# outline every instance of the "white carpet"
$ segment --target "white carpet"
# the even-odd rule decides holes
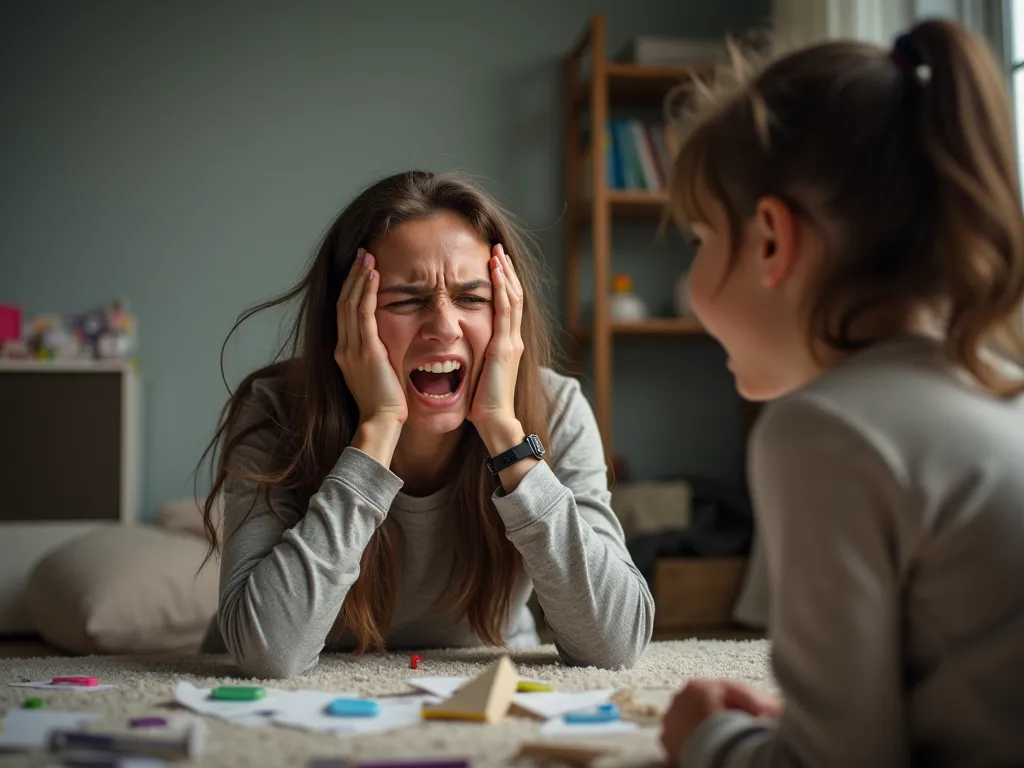
[[[235,668],[227,657],[101,657],[0,659],[0,711],[19,706],[29,697],[45,697],[49,709],[92,711],[105,717],[93,727],[124,728],[128,718],[151,714],[168,714],[173,686],[181,679],[202,687],[238,681]],[[217,766],[305,766],[312,757],[349,756],[366,759],[387,757],[450,756],[468,758],[474,766],[512,764],[530,766],[533,761],[513,760],[522,742],[538,739],[539,722],[512,716],[496,726],[432,721],[392,733],[353,738],[274,727],[244,728],[208,718],[209,736],[203,758],[188,765]],[[768,663],[767,641],[691,641],[654,642],[638,665],[631,670],[613,671],[562,666],[552,647],[511,654],[521,676],[550,681],[557,690],[574,691],[608,687],[633,689],[636,701],[664,708],[673,692],[691,677],[727,677],[775,693]],[[287,681],[267,681],[265,685],[289,689],[356,690],[369,696],[410,692],[405,680],[417,674],[472,677],[498,655],[493,649],[424,651],[419,673],[409,669],[409,655],[370,656],[326,655],[311,676]],[[634,766],[663,764],[656,725],[632,733],[606,737],[595,741],[619,746],[619,754],[592,764]],[[7,682],[50,680],[54,675],[92,675],[119,688],[99,693],[52,692],[10,687]],[[0,756],[0,766],[40,766],[39,756]]]

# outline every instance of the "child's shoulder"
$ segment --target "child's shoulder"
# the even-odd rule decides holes
[[[799,436],[809,442],[826,433],[833,440],[847,440],[848,444],[869,448],[890,461],[920,466],[919,458],[943,455],[944,461],[956,458],[952,455],[962,450],[966,461],[972,450],[995,446],[1024,451],[1024,399],[1003,400],[982,391],[948,362],[940,341],[914,338],[897,340],[865,351],[767,408],[753,437],[762,449],[775,450],[783,441],[791,442]]]

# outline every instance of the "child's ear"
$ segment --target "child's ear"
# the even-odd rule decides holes
[[[758,201],[755,211],[754,224],[758,246],[758,257],[762,269],[765,288],[773,289],[781,284],[792,271],[798,258],[796,219],[790,207],[780,198],[773,196],[766,196]]]

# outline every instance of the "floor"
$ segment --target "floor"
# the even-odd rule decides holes
[[[19,635],[17,636],[0,636],[0,659],[13,658],[28,658],[72,655],[48,643],[40,637],[31,635]],[[740,627],[728,628],[685,630],[655,630],[651,641],[660,641],[694,639],[707,640],[749,640],[764,639],[765,633]],[[551,638],[546,636],[547,632],[541,631],[541,642],[551,642]]]
[[[65,652],[49,644],[39,637],[30,635],[19,635],[15,636],[0,636],[0,659],[9,658],[26,658],[70,655]]]

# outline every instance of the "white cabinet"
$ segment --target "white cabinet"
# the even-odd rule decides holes
[[[28,633],[33,630],[21,602],[25,577],[43,555],[60,544],[98,526],[131,523],[138,519],[140,500],[141,417],[139,375],[134,361],[72,362],[25,362],[0,360],[0,634]]]

